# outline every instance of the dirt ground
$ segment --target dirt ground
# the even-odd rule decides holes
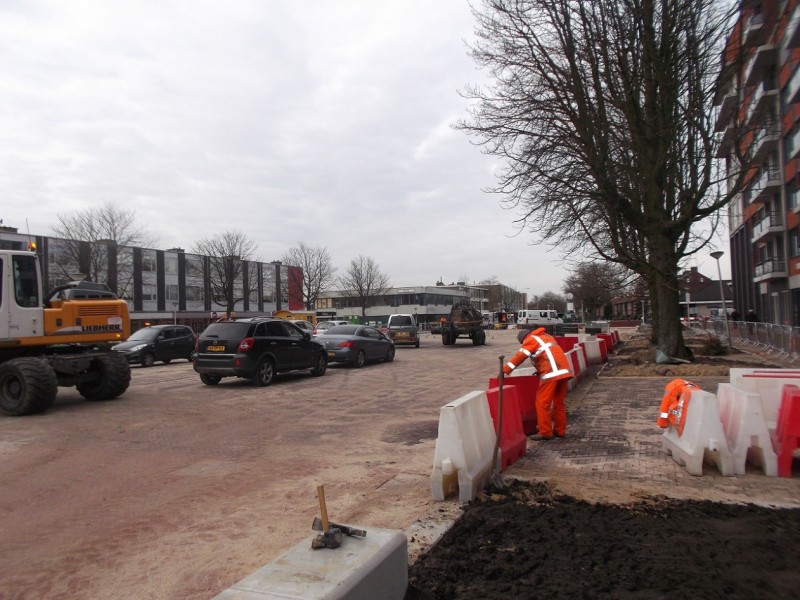
[[[640,486],[620,482],[586,486],[586,480],[573,486],[567,477],[555,479],[557,488],[551,482],[504,480],[504,485],[491,487],[465,508],[462,516],[446,534],[410,567],[407,600],[542,598],[772,598],[796,598],[800,587],[800,509],[715,501],[719,496],[707,489],[681,490],[682,498],[642,494]],[[686,378],[726,376],[732,366],[786,367],[772,357],[737,348],[723,356],[704,355],[706,336],[700,331],[689,331],[686,339],[696,356],[692,364],[662,365],[655,363],[655,350],[644,331],[633,334],[600,371],[599,377],[635,377],[673,376]]]
[[[800,580],[800,509],[777,510],[751,505],[737,505],[700,501],[673,500],[657,496],[628,504],[595,504],[555,493],[544,483],[513,482],[504,489],[491,489],[471,505],[453,529],[411,567],[406,600],[545,598],[607,598],[622,599],[663,598],[712,599],[797,598]]]

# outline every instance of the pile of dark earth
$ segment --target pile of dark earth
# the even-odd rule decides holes
[[[410,568],[406,600],[437,599],[509,600],[518,598],[577,599],[678,599],[779,599],[800,598],[800,509],[771,508],[747,504],[733,504],[648,497],[626,505],[594,504],[557,493],[546,484],[511,481],[500,487],[492,486],[465,507],[464,514],[442,538]]]

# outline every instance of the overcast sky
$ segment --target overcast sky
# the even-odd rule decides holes
[[[226,230],[239,230],[257,243],[259,259],[273,261],[300,242],[327,248],[340,274],[359,253],[373,258],[395,286],[432,285],[441,278],[446,284],[466,276],[471,283],[495,276],[502,282],[530,295],[562,291],[565,269],[560,257],[514,225],[519,213],[501,208],[498,196],[485,193],[500,166],[450,125],[467,115],[467,103],[457,92],[483,80],[464,43],[473,39],[474,21],[466,0],[306,0],[302,2],[53,0],[47,1],[0,0],[0,219],[23,232],[48,235],[57,215],[110,202],[133,208],[164,249],[178,246],[190,250],[195,241]],[[716,278],[716,263],[693,263]],[[727,256],[723,260],[723,276],[728,277]]]

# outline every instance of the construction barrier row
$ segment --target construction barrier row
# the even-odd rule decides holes
[[[500,378],[491,377],[487,391],[473,391],[441,407],[430,485],[434,500],[440,501],[457,492],[460,502],[470,502],[486,486],[491,479],[500,412]],[[522,367],[514,370],[510,376],[502,378],[502,420],[497,461],[498,470],[502,471],[524,456],[527,450],[527,436],[538,432],[535,400],[539,379],[533,367]],[[569,357],[573,379],[568,381],[571,389],[586,377],[589,365],[606,363],[608,354],[620,340],[616,331],[611,334],[570,336],[556,338]]]
[[[720,384],[716,395],[707,391],[693,391],[687,405],[683,431],[679,433],[676,427],[671,425],[663,432],[662,449],[692,475],[702,476],[704,462],[715,466],[723,476],[745,475],[747,462],[757,467],[767,476],[792,477],[792,459],[800,441],[800,371],[783,369],[730,369],[730,382]]]

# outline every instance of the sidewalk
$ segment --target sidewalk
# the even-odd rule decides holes
[[[767,477],[758,468],[748,464],[745,476],[722,477],[714,465],[704,465],[703,477],[692,476],[661,449],[662,430],[655,425],[665,385],[674,377],[630,378],[599,378],[593,373],[567,395],[568,433],[566,438],[540,442],[528,441],[527,455],[504,471],[504,476],[533,481],[547,479],[563,492],[589,501],[620,502],[631,501],[642,495],[662,495],[685,499],[701,499],[726,502],[746,502],[779,507],[800,507],[800,477],[789,478]],[[728,378],[693,378],[694,383],[706,390],[716,393],[717,386]]]

